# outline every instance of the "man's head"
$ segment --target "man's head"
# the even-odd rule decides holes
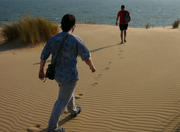
[[[125,5],[121,5],[121,9],[124,10],[125,9]]]
[[[76,22],[75,17],[76,16],[69,14],[65,14],[67,15],[64,15],[61,21],[61,30],[62,28],[63,32],[67,32],[71,30],[75,25],[75,20]]]

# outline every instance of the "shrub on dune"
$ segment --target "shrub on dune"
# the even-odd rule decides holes
[[[145,27],[147,29],[148,29],[152,26],[150,24],[146,24]]]
[[[180,27],[179,26],[180,20],[178,20],[174,21],[174,23],[172,25],[173,29]]]
[[[19,36],[19,32],[18,34],[19,30],[18,27],[19,29],[18,24],[14,23],[12,24],[8,24],[4,25],[2,29],[2,33],[4,37],[7,41],[11,41],[17,39]]]
[[[38,43],[47,41],[50,37],[58,32],[58,25],[51,22],[41,17],[33,17],[29,16],[25,15],[27,16],[23,16],[18,22],[10,24],[5,24],[2,29],[2,33],[4,37],[7,41],[11,41],[17,39],[19,39],[21,42],[31,44],[36,44]]]

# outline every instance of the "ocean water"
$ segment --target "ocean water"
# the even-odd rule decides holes
[[[47,19],[55,22],[59,22],[64,14],[70,13],[75,15],[78,23],[88,23],[105,24],[114,25],[115,23],[117,12],[119,11],[122,4],[126,4],[126,9],[130,11],[131,17],[132,19],[129,25],[135,27],[143,27],[147,24],[154,26],[170,26],[175,20],[180,19],[180,0],[0,0],[0,26],[5,22],[10,22],[15,21],[25,14],[29,14],[33,16],[41,16],[47,18]]]

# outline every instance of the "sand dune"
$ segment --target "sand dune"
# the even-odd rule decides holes
[[[73,119],[69,119],[69,114],[65,112],[60,123],[65,128],[67,132],[151,132],[176,132],[180,131],[180,62],[180,30],[168,28],[153,28],[149,29],[137,28],[130,28],[128,31],[128,41],[125,45],[120,45],[119,28],[114,26],[100,25],[93,25],[79,24],[74,32],[82,38],[92,52],[92,57],[98,71],[94,74],[91,73],[86,65],[79,59],[78,69],[80,78],[76,90],[76,103],[82,107],[82,113],[77,117]],[[43,47],[41,46],[34,48],[23,48],[19,49],[15,47],[7,48],[11,43],[4,47],[0,46],[0,123],[0,132],[45,132],[46,130],[49,117],[53,104],[57,96],[58,87],[55,81],[47,81],[45,84],[38,80],[39,60],[41,51]]]

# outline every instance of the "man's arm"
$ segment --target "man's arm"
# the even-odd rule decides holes
[[[40,65],[39,74],[39,78],[40,80],[44,80],[45,79],[44,68],[46,61],[47,60],[41,60]]]
[[[50,42],[48,39],[48,41],[44,47],[41,54],[40,61],[41,59],[40,64],[39,75],[39,79],[42,80],[44,80],[45,79],[44,68],[46,61],[48,58],[51,52],[50,51]]]
[[[120,12],[118,12],[116,20],[116,25],[118,25],[119,13]]]
[[[92,62],[91,58],[87,58],[89,59],[84,60],[85,62],[89,67],[92,72],[95,72],[96,70],[96,68],[95,68],[93,63]]]
[[[95,72],[96,70],[93,64],[91,59],[91,55],[89,49],[88,49],[80,38],[77,38],[78,41],[77,46],[78,55],[80,56],[83,61],[85,61],[85,62],[89,67],[92,72]]]

